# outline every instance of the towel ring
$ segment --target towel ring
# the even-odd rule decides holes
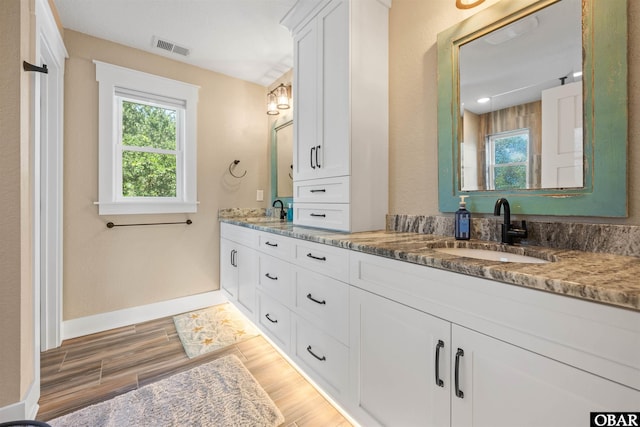
[[[229,172],[233,177],[237,178],[241,178],[245,176],[247,172],[246,169],[243,174],[239,176],[234,174],[233,171],[237,165],[240,161],[241,160],[234,160],[229,166]]]

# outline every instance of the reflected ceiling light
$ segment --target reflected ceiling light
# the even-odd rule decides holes
[[[573,77],[576,78],[580,77],[584,74],[583,73],[582,71],[578,71],[573,73]]]
[[[490,101],[490,98],[488,97],[482,97],[484,98],[480,98],[476,101],[481,104],[482,104],[486,103]]]
[[[504,27],[487,34],[483,39],[487,43],[494,45],[499,45],[524,34],[534,30],[539,26],[539,22],[537,16],[529,16]]]
[[[469,9],[477,6],[484,2],[484,0],[456,0],[456,7],[460,9]]]
[[[291,86],[282,83],[274,89],[268,93],[267,98],[267,115],[275,115],[279,114],[279,110],[286,109],[290,109],[289,94],[289,90]]]

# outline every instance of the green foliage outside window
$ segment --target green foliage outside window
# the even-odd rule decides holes
[[[519,134],[516,135],[494,138],[493,142],[494,146],[494,186],[496,190],[501,190],[527,188],[527,174],[528,148],[528,134]]]
[[[177,111],[149,105],[122,101],[122,142],[123,146],[122,159],[122,189],[124,197],[177,197],[177,155],[175,151],[177,146],[176,129]],[[138,147],[144,150],[127,150],[127,147]]]

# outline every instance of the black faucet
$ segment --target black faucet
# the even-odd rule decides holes
[[[501,229],[501,241],[506,244],[513,245],[514,243],[514,238],[524,239],[528,237],[526,222],[523,220],[520,228],[515,227],[511,224],[510,211],[510,205],[506,198],[499,198],[496,202],[494,208],[494,216],[501,216],[501,208],[504,207],[504,222]]]
[[[280,220],[284,220],[286,217],[286,212],[282,201],[278,199],[276,199],[271,206],[275,208],[277,203],[281,204],[280,205]]]

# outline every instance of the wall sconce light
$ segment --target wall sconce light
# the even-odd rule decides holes
[[[460,9],[469,9],[477,6],[484,2],[484,0],[456,0],[456,7]]]
[[[282,83],[274,89],[268,93],[267,98],[267,115],[275,115],[279,114],[279,110],[286,109],[290,109],[289,96],[289,88],[292,86]]]

